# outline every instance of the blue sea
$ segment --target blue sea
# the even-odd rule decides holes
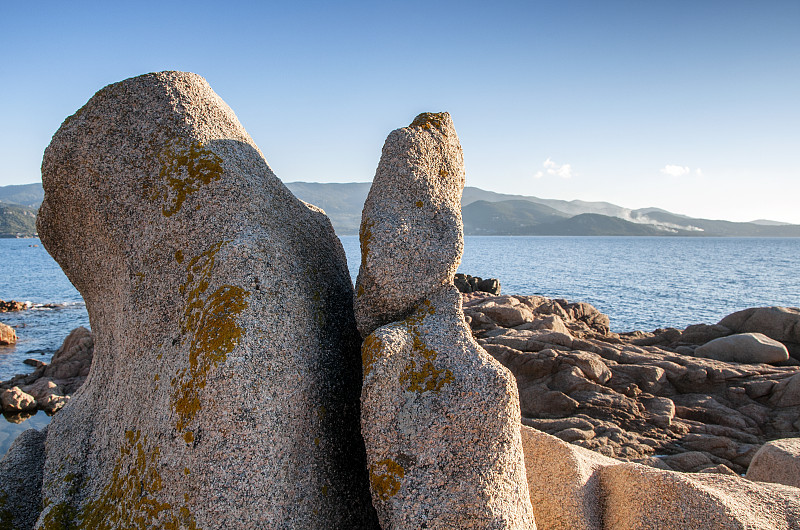
[[[682,328],[693,323],[715,323],[727,314],[749,307],[772,305],[800,307],[800,238],[545,237],[467,237],[460,272],[486,278],[499,278],[504,294],[538,295],[590,303],[610,316],[612,331],[651,330],[670,326]],[[86,309],[79,294],[37,239],[0,239],[0,300],[31,301],[32,309],[15,313],[0,313],[0,321],[17,329],[18,344],[0,348],[0,380],[6,380],[15,374],[33,371],[23,360],[33,358],[48,362],[67,334],[77,326],[89,326]],[[11,440],[25,428],[44,426],[49,419],[41,412],[19,425],[0,421],[0,454],[4,453]],[[345,235],[342,239],[352,279],[357,275],[360,257],[358,237]]]

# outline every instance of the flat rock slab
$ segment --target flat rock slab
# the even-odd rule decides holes
[[[37,222],[42,241],[86,301],[94,337],[94,359],[86,382],[49,426],[43,491],[45,507],[39,521],[41,526],[235,528],[271,527],[324,528],[373,528],[377,522],[370,502],[364,450],[359,431],[359,340],[352,311],[353,293],[342,248],[325,214],[295,198],[276,177],[234,114],[201,77],[190,73],[162,72],[129,79],[100,90],[84,107],[64,122],[46,151],[43,163],[44,199]]]

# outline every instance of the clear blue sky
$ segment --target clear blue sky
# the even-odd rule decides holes
[[[233,109],[283,181],[347,182],[371,180],[386,135],[422,111],[450,111],[465,150],[467,184],[496,191],[565,199],[604,200],[629,207],[656,206],[687,215],[736,220],[763,218],[800,223],[800,0],[760,1],[469,2],[422,1],[382,2],[140,2],[41,1],[0,3],[0,92],[2,104],[0,185],[36,182],[45,146],[64,118],[80,108],[100,87],[138,74],[167,69],[192,71],[203,75]]]

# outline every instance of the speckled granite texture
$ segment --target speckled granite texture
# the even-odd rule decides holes
[[[367,449],[372,497],[383,529],[535,529],[528,491],[520,434],[519,401],[514,377],[476,343],[461,311],[461,295],[451,283],[462,252],[462,226],[459,213],[463,178],[460,147],[449,114],[427,114],[419,116],[410,127],[390,133],[362,218],[362,263],[357,285],[356,313],[361,333],[367,336],[361,349],[364,372],[361,425]]]
[[[0,529],[30,530],[35,522],[41,506],[41,490],[45,448],[45,434],[33,429],[28,429],[16,438],[5,455],[0,461]]]
[[[46,151],[42,168],[45,197],[37,222],[41,240],[85,299],[95,339],[94,360],[87,382],[51,423],[48,436],[43,491],[45,508],[37,524],[42,528],[60,528],[70,524],[96,528],[374,528],[376,520],[369,496],[364,450],[358,428],[360,375],[357,332],[352,311],[352,288],[343,251],[325,214],[295,198],[275,176],[231,109],[194,73],[162,72],[129,79],[100,90],[86,105],[62,124]]]
[[[359,330],[364,337],[381,325],[405,318],[413,307],[437,287],[452,284],[463,250],[463,233],[461,215],[461,196],[464,185],[464,171],[462,150],[449,113],[425,113],[418,116],[410,126],[394,130],[386,140],[378,167],[363,210],[360,232],[362,259],[356,285],[357,299],[355,307]]]

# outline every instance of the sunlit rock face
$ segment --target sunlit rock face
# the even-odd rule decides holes
[[[463,228],[461,216],[461,196],[465,182],[462,150],[449,113],[425,113],[418,116],[410,126],[395,130],[387,138],[377,170],[363,210],[360,232],[362,258],[356,286],[357,298],[355,309],[359,330],[364,337],[381,325],[402,319],[433,290],[452,283],[463,251]]]
[[[513,376],[475,342],[461,310],[461,295],[452,283],[461,255],[463,243],[460,202],[464,181],[461,149],[449,114],[420,114],[410,126],[390,133],[363,213],[361,229],[362,262],[357,284],[356,314],[360,331],[365,337],[362,352],[364,376],[361,424],[367,450],[372,497],[382,528],[476,529],[535,528],[527,485],[520,435],[520,416],[517,389]]]
[[[194,73],[162,72],[129,79],[102,89],[57,131],[43,161],[44,198],[37,224],[42,241],[86,300],[95,342],[93,366],[86,382],[51,424],[48,434],[40,527],[281,528],[367,528],[376,525],[369,494],[363,444],[359,431],[359,341],[352,310],[352,288],[343,251],[325,214],[295,198],[275,176],[231,109]]]

